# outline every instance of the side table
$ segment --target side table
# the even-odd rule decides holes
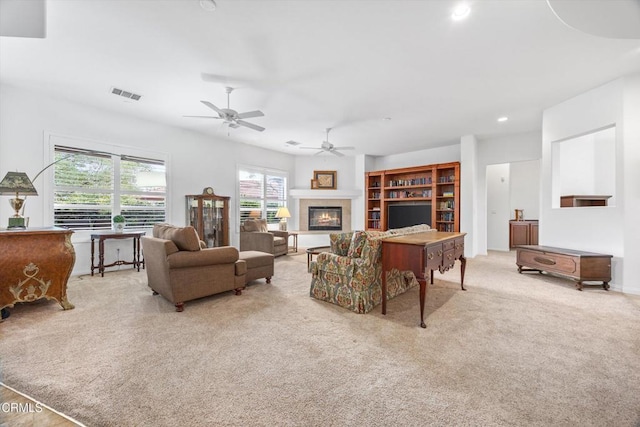
[[[296,231],[288,231],[288,237],[293,237],[293,240],[292,238],[293,245],[289,247],[292,249],[296,252],[298,252],[298,232]]]
[[[306,250],[307,256],[307,269],[309,272],[310,262],[312,261],[313,255],[317,255],[323,252],[328,252],[332,251],[330,246],[322,246],[320,247],[313,247],[309,248]]]
[[[141,264],[144,269],[144,260],[141,256],[140,251],[141,249],[140,238],[147,233],[144,231],[134,231],[118,233],[111,231],[105,231],[101,232],[96,232],[91,234],[91,276],[94,276],[94,271],[96,268],[103,278],[105,268],[120,265],[133,265],[139,273]],[[133,261],[118,260],[110,264],[104,264],[104,241],[108,239],[127,239],[132,237],[133,241]],[[97,238],[99,241],[99,254],[98,265],[94,265],[94,255],[95,251],[94,244]]]

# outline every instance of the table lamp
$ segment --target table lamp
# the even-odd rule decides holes
[[[280,218],[279,228],[282,232],[287,230],[287,226],[286,219],[292,216],[286,207],[279,207],[277,211],[275,216],[276,218]]]
[[[25,173],[19,172],[9,172],[0,183],[0,195],[11,195],[15,194],[15,198],[9,200],[10,204],[15,211],[15,215],[9,218],[8,229],[17,228],[26,229],[24,217],[20,216],[20,211],[25,201],[19,197],[20,195],[27,196],[32,195],[36,196],[37,192],[31,181]]]

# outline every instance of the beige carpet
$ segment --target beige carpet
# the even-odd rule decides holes
[[[517,274],[513,253],[494,253],[467,261],[466,292],[459,291],[459,269],[437,277],[427,296],[426,330],[419,327],[418,288],[390,301],[386,317],[378,309],[363,316],[309,297],[305,255],[278,257],[272,285],[257,280],[239,297],[229,293],[189,303],[181,314],[160,296],[152,296],[146,285],[146,274],[127,271],[107,273],[104,278],[83,276],[69,282],[69,299],[77,308],[65,312],[54,302],[39,302],[14,308],[9,319],[0,325],[1,381],[90,426],[244,426],[248,425],[341,426],[508,425],[521,426],[640,426],[640,298],[591,287],[577,292],[570,281],[536,274]]]

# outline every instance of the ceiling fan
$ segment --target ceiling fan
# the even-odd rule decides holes
[[[221,119],[231,128],[237,128],[241,126],[249,128],[261,132],[265,130],[265,128],[252,123],[247,122],[242,119],[265,116],[263,112],[258,110],[240,113],[230,108],[229,98],[231,93],[234,89],[230,87],[226,87],[225,90],[227,94],[227,108],[219,108],[210,102],[206,101],[200,101],[202,103],[216,112],[219,116],[183,116],[185,117],[198,118]]]
[[[337,150],[352,150],[356,148],[352,146],[335,146],[329,142],[329,133],[331,130],[331,128],[326,128],[326,140],[322,142],[321,147],[298,147],[304,149],[310,149],[321,150],[313,155],[317,155],[326,152],[333,154],[340,157],[345,155]]]

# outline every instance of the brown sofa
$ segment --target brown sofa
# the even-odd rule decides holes
[[[191,300],[232,290],[239,294],[245,286],[247,269],[245,261],[239,259],[238,250],[234,247],[225,247],[205,248],[193,227],[175,227],[168,224],[155,224],[153,230],[153,237],[144,236],[141,240],[143,248],[149,287],[175,305],[177,311],[183,311],[185,302]]]
[[[288,233],[285,231],[267,231],[267,219],[246,219],[240,229],[240,251],[256,251],[269,253],[275,256],[286,255],[288,252]]]

